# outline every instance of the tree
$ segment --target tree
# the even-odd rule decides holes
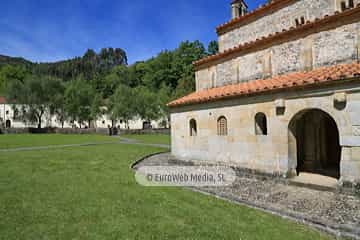
[[[102,114],[103,113],[101,109],[102,105],[102,98],[100,94],[95,94],[95,96],[93,98],[90,111],[90,117],[88,121],[89,121],[89,127],[91,127],[91,121],[98,119]]]
[[[57,77],[62,79],[65,81],[70,81],[79,77],[82,76],[86,81],[93,82],[100,79],[99,76],[103,77],[109,73],[115,66],[122,65],[127,65],[127,59],[126,52],[119,48],[114,49],[112,48],[104,48],[98,53],[91,49],[88,49],[85,54],[81,57],[76,57],[72,59],[57,62],[53,63],[40,63],[31,65],[31,70],[38,75],[48,75]]]
[[[158,93],[158,98],[159,102],[160,112],[161,117],[166,119],[168,123],[169,121],[170,123],[170,114],[168,106],[167,108],[167,103],[169,103],[171,99],[171,88],[168,86],[164,84],[163,84],[160,89]],[[167,127],[166,125],[163,127]]]
[[[214,40],[209,43],[207,53],[208,51],[208,55],[214,55],[218,53],[219,51],[219,46],[217,41]]]
[[[180,79],[176,89],[175,91],[174,98],[179,98],[184,96],[190,93],[195,91],[195,80],[193,75],[187,74],[189,75],[184,74],[184,76]]]
[[[173,62],[174,54],[169,51],[163,51],[156,57],[149,60],[145,63],[146,67],[145,68],[145,72],[142,81],[144,85],[153,90],[156,91],[160,88],[163,83],[170,86],[176,86],[178,78],[174,71],[173,66]]]
[[[145,75],[146,71],[146,65],[148,65],[144,62],[136,62],[136,63],[130,66],[129,69],[129,86],[134,88],[140,85],[143,85],[143,76]]]
[[[7,88],[11,82],[18,81],[23,82],[24,80],[29,74],[25,66],[20,66],[22,65],[17,66],[9,65],[4,65],[0,70],[0,93],[5,93]]]
[[[102,89],[103,97],[107,98],[114,94],[114,93],[116,89],[119,85],[130,85],[129,75],[129,71],[128,67],[123,65],[120,65],[116,67],[112,69],[112,70],[109,74],[104,77]]]
[[[64,97],[65,89],[65,85],[62,80],[61,82],[59,79],[56,83],[56,86],[53,86],[52,89],[57,89],[52,94],[50,101],[50,115],[52,116],[56,116],[57,118],[61,123],[62,129],[64,126],[64,124],[68,117],[65,108],[65,101]]]
[[[24,78],[31,72],[38,76],[54,76],[60,78],[66,86],[59,89],[58,95],[53,96],[54,101],[50,110],[63,124],[66,119],[77,120],[81,123],[93,120],[100,114],[100,107],[103,101],[109,101],[119,87],[124,90],[124,86],[140,99],[134,99],[133,111],[149,120],[168,116],[167,102],[174,98],[183,96],[195,90],[195,73],[193,62],[218,51],[218,45],[216,41],[210,42],[207,51],[201,41],[184,41],[174,50],[164,50],[154,57],[146,61],[140,61],[128,66],[125,51],[119,48],[104,48],[98,53],[91,49],[87,50],[83,56],[59,62],[34,64],[29,62],[23,64],[19,63],[23,68],[19,68],[14,65],[11,69],[0,69],[0,94],[2,82],[13,82],[13,79],[23,82]],[[120,98],[119,92],[114,98]],[[24,71],[28,68],[32,71]],[[9,63],[10,59],[5,59]]]
[[[188,41],[180,44],[179,48],[175,50],[174,65],[175,63],[175,71],[179,73],[178,81],[176,86],[176,92],[175,96],[180,97],[185,95],[195,90],[195,71],[192,63],[195,61],[200,59],[206,56],[206,52],[203,44],[199,41],[189,42]]]
[[[133,100],[135,105],[134,109],[136,113],[141,119],[149,121],[158,119],[161,117],[159,103],[158,99],[157,94],[151,91],[147,88],[143,86],[140,86],[134,89],[134,95]]]
[[[42,128],[42,121],[45,113],[50,113],[51,106],[53,105],[53,97],[57,95],[58,92],[61,87],[61,81],[55,78],[47,76],[31,76],[26,78],[23,82],[18,80],[11,82],[7,92],[7,96],[9,100],[18,103],[13,107],[21,114],[21,118],[25,121],[38,124],[38,128]]]
[[[136,113],[135,104],[134,105],[135,98],[133,89],[125,85],[119,85],[114,94],[110,97],[108,107],[109,114],[111,119],[114,121],[120,120],[124,120],[125,123],[128,128],[129,126],[129,121],[135,117]]]
[[[91,122],[92,118],[92,110],[93,100],[95,95],[95,91],[89,83],[80,78],[79,78],[69,83],[65,91],[65,96],[64,94],[65,102],[65,109],[69,117],[74,121],[78,121],[80,125],[80,129],[85,120]]]

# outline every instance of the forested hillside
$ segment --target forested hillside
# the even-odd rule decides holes
[[[33,63],[23,58],[12,57],[1,55],[0,56],[0,67],[4,66],[5,65],[20,65],[29,66],[33,65]]]
[[[80,122],[89,122],[105,112],[103,106],[106,106],[106,112],[114,121],[119,120],[127,121],[137,117],[148,120],[156,120],[162,118],[167,118],[168,114],[166,103],[172,99],[182,96],[194,90],[195,86],[195,76],[192,62],[202,58],[207,55],[216,53],[218,49],[217,42],[212,41],[206,49],[200,41],[191,42],[187,41],[182,43],[174,50],[164,50],[156,56],[147,60],[128,65],[126,52],[119,48],[104,48],[98,53],[90,49],[81,57],[53,63],[32,63],[24,59],[0,56],[0,94],[6,95],[8,99],[27,104],[31,109],[19,109],[20,114],[25,121],[37,122],[40,128],[44,112],[49,112],[57,116],[60,121],[73,120]]]

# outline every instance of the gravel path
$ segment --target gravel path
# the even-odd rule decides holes
[[[273,180],[247,175],[249,174],[239,174],[234,184],[229,187],[209,187],[195,188],[194,190],[209,194],[232,201],[270,212],[274,214],[300,221],[316,227],[322,230],[329,232],[338,236],[346,236],[355,239],[360,239],[360,197],[333,192],[323,191],[291,185],[286,181]],[[138,163],[134,167],[135,169],[141,166],[163,166],[192,165],[175,159],[168,153],[149,157]]]

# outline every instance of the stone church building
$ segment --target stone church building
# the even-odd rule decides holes
[[[245,1],[235,0],[231,2],[232,12],[232,19],[216,28],[219,40],[219,53],[200,60],[194,63],[196,71],[196,92],[167,104],[171,107],[172,139],[172,155],[179,159],[210,163],[219,163],[269,174],[291,178],[302,172],[317,174],[338,179],[340,183],[360,183],[360,0],[273,0],[249,13]]]

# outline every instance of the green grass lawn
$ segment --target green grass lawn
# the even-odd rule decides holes
[[[165,144],[170,144],[170,135],[160,134],[156,135],[152,135],[146,134],[144,135],[121,135],[121,137],[123,137],[136,140],[144,143],[148,143]]]
[[[17,239],[170,239],[267,239],[317,239],[331,239],[330,237],[299,224],[255,210],[180,188],[150,188],[137,185],[134,179],[134,173],[129,167],[132,162],[144,156],[164,149],[140,146],[116,144],[35,151],[0,153],[0,239],[8,240]],[[36,144],[48,145],[51,137],[46,136],[42,139],[35,135]],[[69,142],[73,138],[69,136]],[[96,140],[99,136],[93,136]]]
[[[45,146],[55,145],[78,144],[86,143],[111,142],[116,142],[120,140],[113,137],[98,135],[76,135],[54,134],[6,134],[4,135],[0,135],[0,149],[11,148]]]

